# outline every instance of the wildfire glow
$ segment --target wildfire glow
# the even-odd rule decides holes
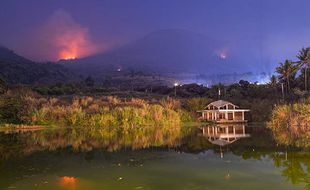
[[[76,188],[77,178],[70,176],[64,176],[60,178],[59,183],[61,187],[64,187],[70,189],[74,189]]]
[[[75,27],[77,28],[71,28],[63,32],[57,36],[56,37],[55,41],[59,48],[59,59],[76,59],[74,58],[85,56],[93,52],[93,47],[95,47],[90,41],[87,34],[87,29],[81,28]]]
[[[58,10],[50,17],[46,24],[43,28],[42,32],[44,35],[44,40],[48,46],[49,52],[54,52],[53,59],[75,59],[80,57],[84,57],[92,54],[98,51],[98,46],[91,41],[89,32],[88,28],[82,26],[73,19],[70,14],[63,10]]]
[[[227,55],[226,54],[222,52],[222,54],[221,52],[219,56],[221,60],[222,58],[223,60],[226,59]]]
[[[222,60],[226,60],[229,54],[228,52],[230,51],[226,48],[223,48],[215,50],[215,54],[218,58]]]
[[[69,60],[78,58],[76,53],[72,52],[63,51],[62,53],[61,51],[59,58],[60,56],[60,60],[61,59]]]

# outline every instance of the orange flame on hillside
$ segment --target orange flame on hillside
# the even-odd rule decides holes
[[[68,60],[73,59],[79,58],[78,57],[78,56],[76,52],[77,51],[70,51],[72,52],[68,51],[62,51],[64,52],[60,52],[59,58],[62,59]]]
[[[48,21],[44,27],[42,32],[44,33],[44,38],[47,43],[49,47],[50,51],[54,52],[53,58],[57,59],[74,59],[87,56],[97,52],[99,47],[91,41],[89,33],[88,28],[82,26],[73,19],[70,14],[63,10],[58,10],[50,17]]]

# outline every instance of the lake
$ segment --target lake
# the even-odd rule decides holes
[[[273,134],[262,126],[223,125],[219,126],[205,126],[197,128],[139,128],[122,130],[117,128],[93,129],[89,130],[73,128],[9,131],[0,131],[0,189],[21,189],[25,190],[40,189],[49,190],[66,189],[70,190],[133,189],[139,189],[178,190],[182,189],[231,190],[255,190],[278,189],[285,190],[310,189],[310,154],[309,149],[296,148],[283,146],[274,140]]]

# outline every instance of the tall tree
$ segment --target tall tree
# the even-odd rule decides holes
[[[270,78],[270,82],[268,83],[272,88],[273,86],[273,88],[277,86],[278,80],[278,78],[274,75],[273,74]]]
[[[280,74],[279,79],[285,81],[287,85],[287,90],[289,93],[291,86],[290,81],[295,78],[295,75],[297,71],[297,68],[292,61],[286,59],[284,63],[280,63],[280,66],[276,68],[276,72]]]
[[[308,89],[308,83],[307,74],[308,70],[310,67],[310,47],[306,48],[303,48],[300,50],[298,56],[297,54],[297,58],[300,60],[297,62],[297,66],[299,69],[304,68],[306,69],[304,71],[305,73],[304,77],[305,79],[304,83],[305,87],[305,91],[309,90]]]

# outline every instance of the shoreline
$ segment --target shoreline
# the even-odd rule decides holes
[[[42,129],[61,128],[71,128],[69,127],[75,128],[79,128],[81,127],[63,126],[56,126],[40,125],[36,125],[18,124],[0,124],[0,131],[7,130],[37,130]],[[184,122],[180,124],[180,127],[186,127],[184,128],[193,127],[198,127],[204,125],[217,125],[216,123],[208,122]],[[247,126],[264,125],[266,128],[266,122],[250,122],[246,123]],[[149,126],[136,126],[132,128],[140,128],[159,127],[165,127],[163,126],[151,126],[147,125]],[[232,125],[230,124],[225,124],[228,125]],[[114,126],[109,126],[112,127],[116,127]],[[123,126],[118,126],[121,127]]]

